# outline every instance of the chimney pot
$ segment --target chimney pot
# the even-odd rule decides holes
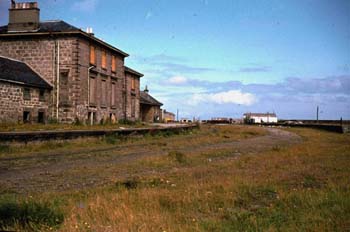
[[[11,2],[11,7],[9,10],[9,18],[8,31],[13,32],[17,32],[34,31],[39,29],[40,17],[40,10],[38,7],[38,3],[36,2],[29,2],[17,3],[13,0]]]

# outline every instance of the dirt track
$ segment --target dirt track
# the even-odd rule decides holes
[[[207,153],[211,151],[226,150],[232,150],[232,155],[240,155],[250,153],[257,153],[269,150],[276,146],[284,146],[301,142],[303,140],[297,135],[290,132],[274,128],[266,128],[268,134],[264,136],[260,136],[237,141],[225,140],[219,143],[211,144],[203,144],[199,143],[189,146],[177,147],[175,148],[171,146],[172,139],[180,139],[170,137],[166,139],[166,145],[154,143],[148,144],[143,143],[128,145],[111,146],[106,148],[95,148],[83,149],[72,151],[25,154],[18,157],[4,157],[0,158],[0,192],[13,192],[24,193],[48,191],[60,191],[76,189],[82,189],[94,186],[99,186],[107,184],[116,179],[122,178],[128,176],[128,170],[124,168],[128,164],[145,157],[167,155],[169,151],[175,149],[184,153]],[[155,171],[146,169],[144,170],[136,170],[136,172],[146,175]]]

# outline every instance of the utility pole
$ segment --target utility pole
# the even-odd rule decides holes
[[[177,108],[177,122],[179,122],[179,110]]]
[[[319,116],[319,106],[317,106],[317,111],[316,118],[318,124]]]

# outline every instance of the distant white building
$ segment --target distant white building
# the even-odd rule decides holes
[[[262,123],[277,123],[278,121],[277,117],[275,113],[245,113],[243,119],[244,117],[244,122],[249,123],[261,124]]]

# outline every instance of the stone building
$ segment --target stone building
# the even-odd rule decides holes
[[[10,59],[0,56],[0,122],[6,122],[21,121],[28,122],[33,121],[41,123],[44,123],[47,119],[46,115],[48,114],[52,86],[29,66],[21,61]]]
[[[141,120],[145,122],[161,122],[162,120],[162,112],[161,107],[163,104],[150,95],[147,86],[146,86],[145,90],[140,92],[140,110]]]
[[[109,120],[114,121],[121,119],[138,120],[140,116],[140,99],[139,82],[142,74],[124,66],[124,62],[128,54],[96,37],[91,30],[83,31],[63,21],[40,21],[40,10],[36,2],[17,3],[12,2],[9,12],[9,24],[0,27],[0,55],[7,58],[17,60],[26,64],[51,86],[52,90],[48,93],[48,100],[44,117],[44,121],[50,118],[65,123],[70,123],[77,121],[92,123],[96,123]],[[8,121],[21,121],[20,112],[18,117],[0,116]],[[6,88],[1,83],[1,88]]]
[[[164,110],[163,111],[163,117],[162,115],[163,120],[165,123],[174,122],[175,120],[175,114],[171,112]]]

